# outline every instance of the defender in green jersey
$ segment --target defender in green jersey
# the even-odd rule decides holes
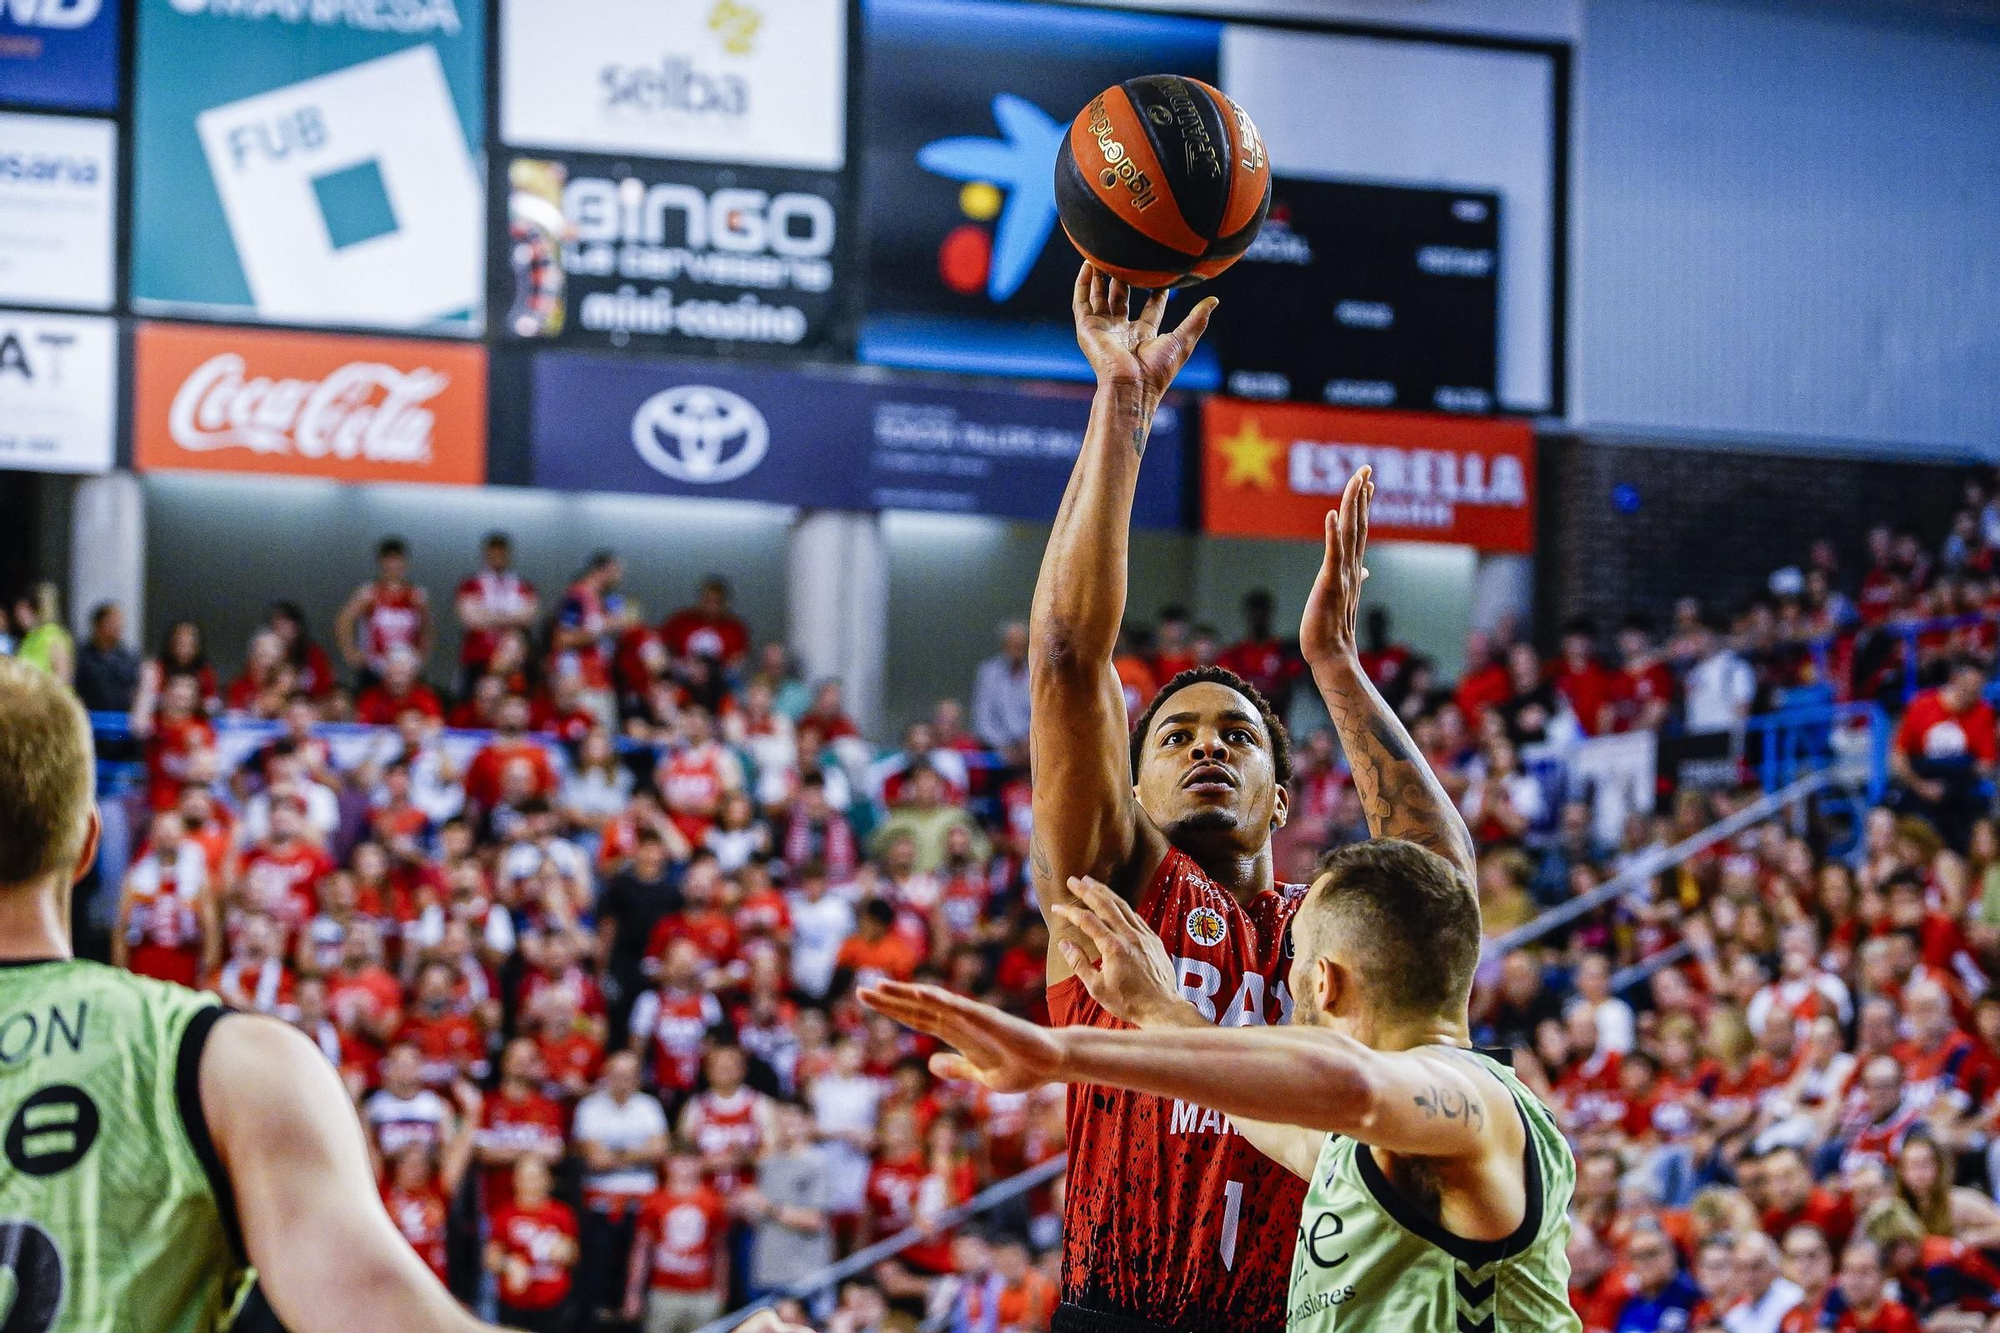
[[[1581,1333],[1568,1301],[1567,1217],[1576,1169],[1552,1116],[1498,1056],[1469,1048],[1468,1000],[1482,940],[1469,834],[1397,718],[1359,672],[1329,670],[1327,698],[1375,838],[1329,855],[1291,922],[1288,1026],[1211,1028],[1183,992],[1160,939],[1122,898],[1092,879],[1070,879],[1070,899],[1051,907],[1089,946],[1066,942],[1065,955],[1095,1000],[1140,1031],[1037,1027],[938,988],[887,982],[862,993],[870,1006],[950,1042],[960,1054],[933,1057],[936,1072],[1015,1092],[1049,1081],[1109,1085],[1180,1100],[1160,1113],[1197,1153],[1212,1117],[1181,1113],[1194,1105],[1226,1113],[1230,1129],[1310,1183],[1294,1245],[1286,1327],[1294,1333],[1355,1329],[1424,1333]],[[1326,559],[1308,606],[1301,640],[1318,636],[1308,659],[1338,664],[1353,654],[1371,480],[1365,467],[1348,483],[1338,514],[1328,516]]]

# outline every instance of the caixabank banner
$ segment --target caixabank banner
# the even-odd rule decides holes
[[[478,485],[486,478],[486,355],[484,347],[451,342],[317,334],[262,329],[150,323],[141,325],[135,335],[134,464],[139,470],[202,471],[326,478],[331,480]]]
[[[492,247],[510,303],[501,326],[512,336],[689,353],[802,352],[826,349],[846,323],[841,317],[850,290],[847,196],[842,176],[832,173],[576,155],[514,154],[506,160],[508,196],[504,230]]]
[[[1044,522],[1056,514],[1091,411],[1088,392],[987,390],[819,373],[548,352],[535,357],[531,434],[533,485],[554,489],[674,495],[865,511],[898,509],[980,514]],[[1185,491],[1182,440],[1186,414],[1171,400],[1157,413],[1135,500],[1134,523],[1145,528],[1181,527]]]
[[[116,321],[108,317],[85,317],[0,310],[0,469],[72,473],[104,473],[113,467],[118,348]]]
[[[839,170],[845,163],[849,0],[501,0],[500,136],[508,145],[819,170]]]
[[[1212,395],[1203,407],[1202,484],[1203,530],[1215,535],[1322,540],[1326,513],[1336,506],[1348,479],[1364,464],[1372,467],[1376,493],[1370,509],[1370,539],[1422,541],[1470,546],[1484,551],[1530,553],[1534,550],[1535,441],[1527,422],[1409,413],[1353,411],[1290,403],[1249,402]]]
[[[119,88],[119,35],[122,0],[0,0],[0,100],[39,107],[108,112],[117,108]]]
[[[365,3],[250,3],[246,0],[133,0],[138,4],[131,295],[135,308],[296,323],[473,332],[482,324],[484,199],[476,155],[483,133],[484,5],[475,0],[369,0]]]
[[[1203,20],[994,0],[865,0],[862,104],[870,109],[861,167],[867,308],[859,336],[862,359],[890,365],[1046,377],[1088,378],[1088,368],[1075,344],[1069,304],[1080,257],[1058,227],[1053,172],[1059,144],[1073,117],[1104,88],[1132,76],[1168,71],[1217,84],[1220,24]],[[1176,381],[1185,389],[1214,388],[1220,380],[1213,348],[1205,342]]]

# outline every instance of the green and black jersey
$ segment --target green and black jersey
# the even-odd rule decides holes
[[[1396,1190],[1366,1146],[1347,1136],[1330,1135],[1321,1151],[1302,1212],[1290,1281],[1287,1326],[1290,1333],[1332,1333],[1336,1330],[1391,1330],[1395,1333],[1580,1333],[1581,1322],[1568,1303],[1568,1211],[1575,1179],[1574,1159],[1550,1112],[1505,1065],[1490,1056],[1467,1052],[1508,1087],[1526,1130],[1524,1158],[1527,1204],[1524,1220],[1512,1235],[1497,1241],[1473,1241],[1453,1236]]]
[[[215,997],[85,961],[0,964],[0,1147],[6,1161],[0,1179],[0,1324],[10,1333],[208,1333],[226,1323],[247,1276],[227,1187],[199,1106],[198,1071],[202,1048],[223,1009]]]

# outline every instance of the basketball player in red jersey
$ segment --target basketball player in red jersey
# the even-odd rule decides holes
[[[1091,999],[1075,969],[1094,964],[1088,939],[1070,920],[1069,876],[1097,878],[1123,897],[1167,944],[1181,992],[1207,1021],[1226,1026],[1287,1022],[1293,1003],[1284,986],[1289,921],[1306,887],[1276,885],[1269,840],[1285,820],[1290,742],[1261,694],[1233,674],[1210,666],[1168,680],[1131,733],[1112,659],[1125,608],[1128,531],[1136,483],[1154,411],[1204,330],[1216,301],[1203,300],[1173,333],[1159,332],[1167,294],[1157,291],[1134,316],[1129,288],[1084,265],[1072,299],[1078,339],[1099,380],[1088,429],[1041,566],[1030,626],[1035,890],[1052,927],[1046,977],[1053,1023],[1124,1027]],[[1062,1296],[1054,1333],[1259,1333],[1284,1326],[1292,1244],[1305,1186],[1250,1145],[1258,1127],[1215,1122],[1163,1098],[1095,1086],[1069,1089],[1069,1149]],[[1353,612],[1364,571],[1329,514],[1325,560],[1305,610],[1299,644],[1347,752],[1372,834],[1414,840],[1473,875],[1471,840],[1450,801],[1359,666]],[[1366,506],[1366,473],[1350,482],[1341,507]]]

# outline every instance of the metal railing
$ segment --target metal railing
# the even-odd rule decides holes
[[[1834,765],[1800,777],[1779,791],[1761,796],[1743,809],[1670,846],[1647,849],[1637,854],[1629,865],[1597,888],[1545,911],[1524,924],[1487,942],[1482,956],[1492,959],[1532,942],[1605,905],[1644,890],[1661,873],[1687,861],[1709,847],[1837,785],[1850,776]]]
[[[805,1279],[768,1294],[703,1326],[697,1333],[726,1333],[751,1315],[784,1299],[808,1301],[919,1243],[934,1238],[939,1231],[954,1228],[1050,1182],[1066,1168],[1067,1154],[1061,1154],[993,1185],[961,1204],[939,1214],[925,1225],[912,1226],[856,1252]]]

